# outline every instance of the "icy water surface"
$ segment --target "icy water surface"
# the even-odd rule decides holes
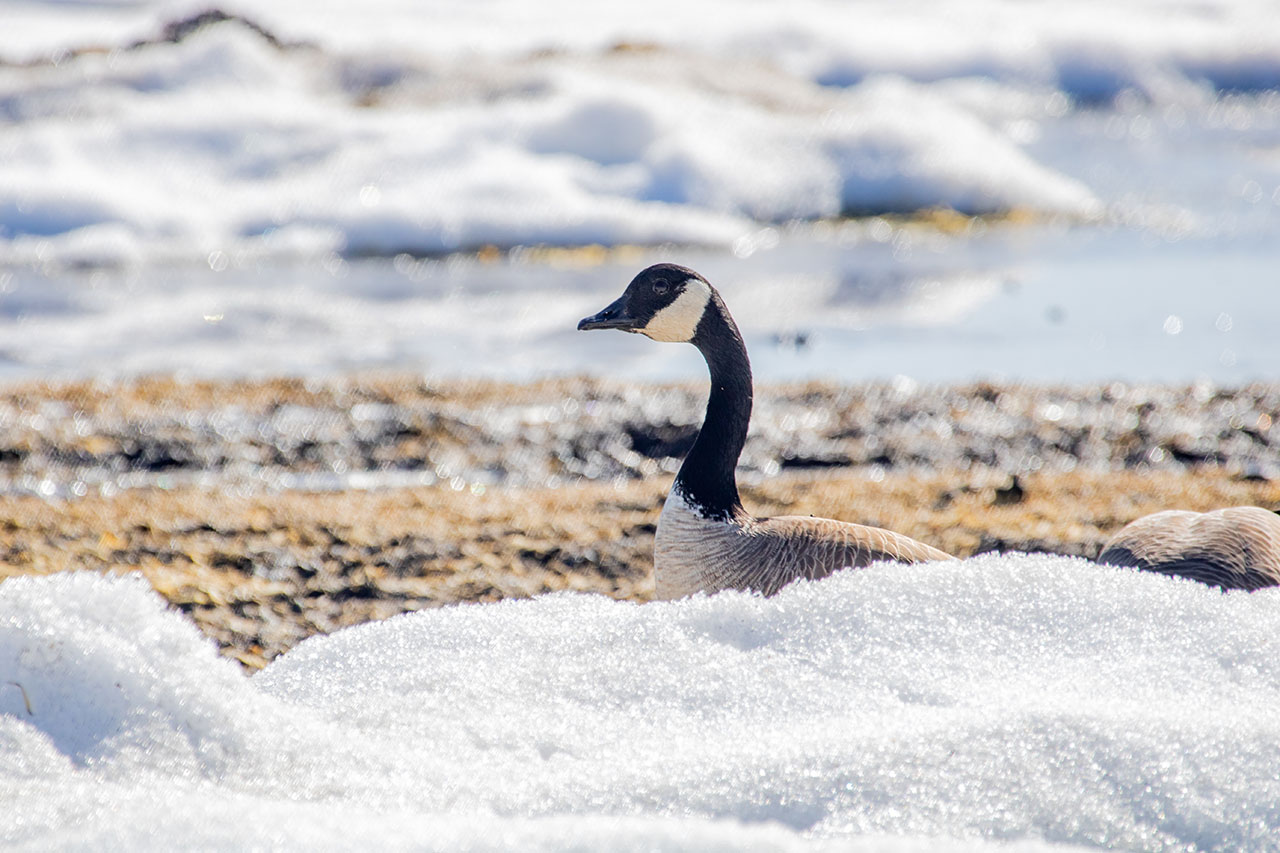
[[[720,288],[746,335],[759,381],[825,378],[849,381],[903,377],[928,383],[990,378],[1044,382],[1144,381],[1236,383],[1273,377],[1280,362],[1280,284],[1276,281],[1277,249],[1266,239],[1219,242],[1146,240],[1134,232],[1001,226],[981,237],[949,236],[925,228],[896,228],[879,221],[823,231],[757,231],[739,249],[746,257],[711,249],[635,251],[582,266],[523,260],[330,259],[306,264],[261,263],[226,269],[175,267],[44,275],[25,269],[1,274],[0,376],[8,378],[184,372],[196,375],[330,374],[347,369],[408,369],[442,377],[482,376],[515,379],[574,373],[665,379],[698,378],[705,370],[691,348],[659,345],[640,337],[575,331],[576,320],[601,308],[647,263],[666,258],[693,266]]]

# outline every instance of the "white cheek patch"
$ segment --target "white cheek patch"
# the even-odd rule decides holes
[[[687,342],[693,338],[698,324],[711,298],[711,291],[706,283],[698,279],[689,279],[686,283],[683,291],[674,302],[657,312],[640,332],[656,341],[667,342]]]

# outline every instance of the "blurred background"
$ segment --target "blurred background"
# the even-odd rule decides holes
[[[759,379],[1099,381],[1242,382],[1274,375],[1280,347],[1280,16],[1261,0],[1024,2],[730,1],[623,4],[281,0],[265,3],[2,1],[0,5],[0,379],[140,376],[326,376],[356,369],[407,370],[423,376],[519,379],[583,373],[639,379],[700,378],[696,353],[617,335],[577,335],[575,320],[603,306],[647,263],[666,258],[695,267],[721,289],[747,335]]]

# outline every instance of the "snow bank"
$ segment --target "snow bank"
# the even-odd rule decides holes
[[[777,64],[809,79],[842,86],[883,72],[925,82],[982,75],[1008,82],[1048,84],[1077,97],[1105,97],[1128,88],[1167,98],[1201,85],[1229,89],[1280,86],[1280,25],[1269,0],[1217,0],[1174,4],[1144,0],[1080,0],[1067,8],[1055,0],[901,3],[894,0],[869,0],[852,5],[842,0],[796,0],[781,4],[711,0],[698,4],[672,0],[653,0],[641,10],[627,4],[579,4],[562,0],[531,5],[520,0],[478,0],[434,3],[430,15],[408,0],[377,0],[357,6],[337,0],[276,0],[270,4],[228,0],[217,5],[259,20],[286,39],[308,41],[328,50],[356,53],[417,53],[448,59],[511,57],[548,49],[593,53],[620,43],[669,45],[718,57],[748,57]],[[126,0],[82,8],[60,3],[15,2],[6,11],[6,27],[0,30],[0,57],[28,61],[74,46],[123,43],[155,33],[158,24],[202,5],[171,0]]]
[[[371,6],[330,3],[227,4],[284,41],[284,46],[240,21],[227,21],[172,41],[156,40],[164,24],[190,13],[190,4],[144,0],[94,8],[86,26],[76,5],[18,3],[0,30],[0,56],[32,62],[0,68],[0,264],[103,266],[245,254],[311,258],[336,250],[352,254],[443,253],[485,245],[675,243],[727,247],[763,223],[946,206],[974,214],[1015,209],[1091,220],[1105,210],[1123,222],[1160,214],[1184,231],[1213,221],[1193,200],[1271,195],[1273,169],[1254,165],[1245,176],[1196,163],[1231,130],[1223,157],[1239,162],[1239,145],[1264,157],[1274,146],[1275,105],[1238,102],[1215,112],[1223,92],[1262,92],[1280,86],[1280,20],[1262,0],[1227,0],[1177,5],[1088,0],[1064,11],[1056,1],[901,4],[812,0],[783,4],[658,2],[639,20],[614,4],[444,3],[425,15],[417,4],[380,0]],[[1080,107],[1102,107],[1110,120],[1090,122]]]
[[[901,78],[875,79],[849,90],[831,88],[752,61],[715,60],[680,50],[541,55],[458,65],[428,55],[348,56],[305,47],[282,49],[238,22],[224,22],[174,43],[71,56],[56,64],[0,68],[0,117],[7,131],[0,176],[0,263],[103,265],[242,252],[317,255],[337,249],[351,254],[440,253],[492,244],[682,243],[727,246],[763,222],[942,206],[978,213],[1017,208],[1087,217],[1099,209],[1091,190],[1030,157],[1004,130],[952,98]],[[1025,106],[1038,116],[1050,103],[1044,91]]]
[[[567,595],[414,614],[309,640],[251,680],[241,676],[137,580],[82,575],[11,579],[0,586],[0,838],[42,849],[75,846],[226,846],[595,849],[1005,849],[1035,849],[1062,843],[1156,850],[1275,850],[1280,833],[1279,594],[1222,594],[1198,585],[1060,558],[1010,555],[921,568],[880,567],[795,586],[770,601],[736,593],[649,606]]]

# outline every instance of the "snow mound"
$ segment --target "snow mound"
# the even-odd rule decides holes
[[[652,0],[641,13],[626,4],[530,3],[503,0],[444,3],[429,16],[405,0],[377,0],[356,6],[336,0],[278,0],[270,4],[225,0],[219,7],[254,19],[285,40],[301,40],[331,50],[388,54],[419,52],[438,57],[488,60],[550,49],[589,53],[618,45],[670,45],[718,56],[747,56],[787,67],[796,73],[832,85],[849,85],[873,74],[889,72],[924,82],[981,75],[1004,81],[1048,83],[1080,98],[1104,98],[1129,88],[1156,96],[1177,95],[1202,84],[1224,89],[1273,88],[1280,84],[1280,28],[1269,0],[1215,0],[1174,4],[1137,0],[1080,0],[1067,9],[1054,0],[973,0],[960,4],[868,0],[852,6],[842,0],[800,0],[779,4],[711,0],[694,4],[677,0]],[[154,36],[168,20],[193,8],[170,0],[120,0],[83,8],[61,3],[19,3],[7,10],[6,27],[0,31],[0,58],[30,61],[75,47],[121,43]]]
[[[249,753],[266,747],[265,732],[254,716],[270,719],[270,702],[251,688],[234,663],[218,657],[212,645],[201,639],[193,624],[176,612],[167,611],[142,577],[106,578],[88,573],[12,579],[0,587],[0,710],[37,730],[51,748],[75,766],[101,768],[109,777],[122,777],[135,768],[182,776],[216,777]],[[7,754],[7,769],[15,768],[14,754]]]
[[[1007,555],[918,567],[882,566],[791,587],[772,600],[734,593],[644,606],[568,594],[407,615],[309,640],[250,680],[242,676],[138,580],[82,575],[11,579],[0,586],[0,783],[0,836],[34,847],[91,845],[161,847],[177,838],[198,846],[386,846],[562,849],[867,849],[1037,849],[1060,844],[1164,850],[1274,850],[1280,834],[1280,718],[1280,593],[1222,594],[1196,584],[1048,556]]]
[[[727,246],[762,223],[826,217],[850,211],[906,211],[942,205],[973,213],[1020,209],[1088,217],[1099,209],[1091,190],[1029,156],[1005,130],[944,93],[891,76],[844,91],[752,63],[720,64],[683,51],[536,56],[458,68],[420,57],[347,57],[309,48],[281,48],[245,25],[229,20],[176,41],[70,57],[58,64],[0,67],[0,119],[6,127],[5,155],[0,162],[0,263],[99,266],[246,253],[277,255],[441,253],[487,245],[684,244]]]

